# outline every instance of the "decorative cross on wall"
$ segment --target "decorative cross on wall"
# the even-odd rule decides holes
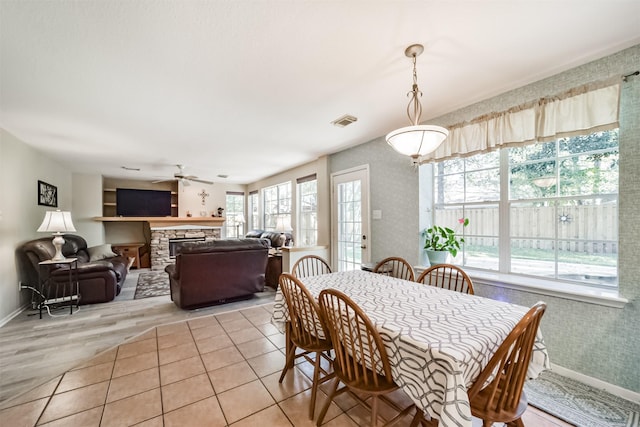
[[[202,206],[205,206],[205,198],[209,196],[210,196],[208,192],[207,194],[204,188],[201,193],[198,193],[198,196],[202,197],[202,203],[201,201]]]

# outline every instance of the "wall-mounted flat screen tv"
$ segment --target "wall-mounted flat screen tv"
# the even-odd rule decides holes
[[[116,188],[116,214],[119,216],[144,217],[158,217],[171,216],[171,191],[131,189]]]

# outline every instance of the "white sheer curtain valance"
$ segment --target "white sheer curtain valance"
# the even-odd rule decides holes
[[[493,113],[473,119],[471,122],[463,123],[449,127],[449,135],[442,145],[433,153],[422,158],[421,162],[437,161],[452,157],[463,157],[509,146],[522,145],[611,129],[618,127],[620,78],[608,81],[589,84],[571,90],[557,96],[545,98],[516,107],[503,112]]]

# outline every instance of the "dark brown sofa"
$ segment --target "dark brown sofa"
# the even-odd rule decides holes
[[[63,255],[68,258],[74,257],[78,258],[78,273],[80,300],[78,304],[91,304],[112,301],[119,293],[127,275],[127,268],[128,262],[126,258],[117,256],[91,262],[86,240],[80,236],[65,233],[64,237],[65,243],[62,249]],[[55,249],[52,243],[52,236],[24,242],[16,251],[19,276],[22,284],[39,290],[39,262],[51,259],[55,253]],[[68,264],[61,264],[58,266],[54,266],[49,273],[52,280],[61,283],[68,283]],[[46,295],[50,298],[56,295]]]
[[[269,243],[270,247],[275,248],[279,248],[281,241],[281,234],[280,232],[255,229],[256,230],[250,230],[245,236],[245,238],[262,239],[266,239]],[[293,246],[293,235],[288,232],[284,233],[286,238],[285,241],[285,246]]]
[[[182,244],[178,251],[175,264],[168,265],[165,270],[169,275],[172,301],[180,308],[189,309],[212,305],[249,297],[255,293],[263,291],[265,282],[265,274],[268,256],[268,243],[261,239],[236,239],[232,240],[216,240],[208,242],[195,242]]]

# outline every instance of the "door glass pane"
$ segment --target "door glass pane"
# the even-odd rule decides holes
[[[352,270],[359,269],[362,261],[361,246],[361,242],[362,236],[360,232],[361,228],[361,190],[360,180],[338,184],[338,204],[337,208],[338,218],[338,267],[339,271]]]

